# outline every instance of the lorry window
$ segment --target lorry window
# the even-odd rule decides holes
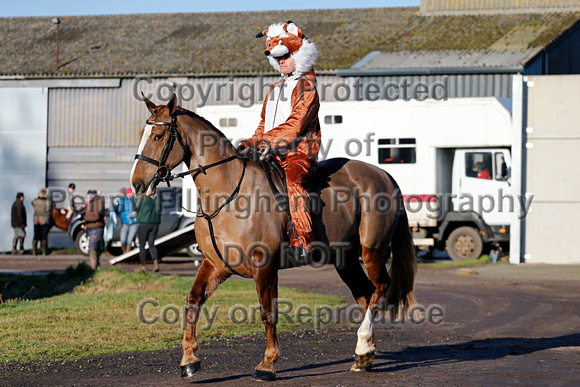
[[[416,138],[401,138],[399,139],[378,139],[378,164],[412,164],[416,163]]]
[[[507,165],[505,161],[504,154],[501,152],[496,152],[495,155],[495,168],[496,166],[495,175],[495,179],[501,181],[507,181],[508,177],[508,170]]]
[[[466,177],[485,179],[491,180],[493,171],[492,164],[492,156],[491,152],[466,152],[465,157]]]
[[[334,116],[328,115],[324,117],[324,123],[327,124],[340,124],[343,122],[343,118],[342,115],[336,115]]]

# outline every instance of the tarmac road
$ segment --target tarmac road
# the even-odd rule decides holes
[[[444,312],[442,324],[376,324],[377,351],[373,372],[360,374],[349,373],[356,339],[356,327],[334,328],[280,335],[281,357],[276,366],[278,378],[272,385],[319,385],[323,386],[354,385],[573,385],[580,385],[580,265],[519,265],[497,264],[474,268],[476,273],[454,269],[432,269],[421,265],[416,282],[417,301],[423,305],[441,305]],[[0,364],[0,385],[148,385],[181,386],[189,383],[179,379],[180,347],[162,351],[111,355],[57,363],[41,362],[22,364]],[[201,345],[198,354],[202,360],[202,370],[191,380],[195,384],[242,385],[253,384],[251,377],[253,367],[260,362],[265,348],[264,335],[217,340]],[[317,269],[307,267],[281,271],[280,284],[320,293],[344,296],[350,305],[354,300],[331,266]],[[0,256],[0,271],[32,271],[57,270],[84,259],[77,256],[22,257]],[[191,276],[196,271],[190,258],[172,258],[161,264],[161,273]],[[136,265],[125,264],[123,268],[131,271]]]

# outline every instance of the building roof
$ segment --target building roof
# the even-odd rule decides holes
[[[318,47],[320,55],[315,67],[318,72],[350,68],[374,50],[382,54],[365,63],[370,68],[405,66],[507,66],[524,61],[560,36],[580,19],[580,12],[498,14],[451,16],[423,16],[417,7],[395,8],[213,13],[150,14],[60,17],[59,30],[59,70],[55,71],[56,43],[56,26],[49,17],[0,18],[0,77],[127,77],[146,74],[159,76],[182,75],[245,75],[274,73],[264,56],[265,42],[254,38],[255,34],[273,22],[293,20]]]

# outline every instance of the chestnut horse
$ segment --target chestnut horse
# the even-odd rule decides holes
[[[54,225],[58,228],[64,231],[68,231],[71,222],[66,219],[66,215],[67,211],[63,209],[54,208],[52,214],[52,220]]]
[[[177,106],[175,94],[166,106],[158,106],[144,98],[151,116],[141,131],[141,140],[131,175],[131,184],[137,197],[154,194],[156,185],[165,179],[172,179],[171,170],[183,161],[189,167],[199,167],[191,171],[203,205],[197,216],[205,215],[196,222],[195,234],[204,257],[187,300],[187,322],[183,340],[182,377],[190,377],[200,369],[200,359],[194,355],[198,349],[197,325],[200,309],[221,283],[234,274],[253,278],[259,298],[261,318],[266,328],[267,346],[263,359],[255,369],[253,378],[259,380],[273,380],[275,376],[274,366],[280,355],[276,327],[278,286],[278,272],[284,244],[288,241],[286,226],[288,216],[286,212],[274,210],[267,204],[276,202],[263,169],[257,163],[240,158],[231,142],[209,122],[200,116]],[[344,159],[330,159],[319,164],[310,182],[312,206],[313,230],[318,243],[325,246],[348,245],[347,249],[330,249],[329,262],[334,264],[340,277],[350,289],[364,316],[357,334],[356,359],[351,371],[363,371],[371,368],[375,349],[373,319],[388,305],[392,314],[405,313],[414,302],[413,289],[417,264],[406,213],[402,204],[402,195],[393,179],[381,169],[363,162]],[[241,212],[234,209],[248,208],[249,200],[253,206],[252,210]],[[390,274],[385,264],[392,251]],[[367,277],[359,261],[360,257],[368,273]],[[225,248],[234,245],[240,248]]]

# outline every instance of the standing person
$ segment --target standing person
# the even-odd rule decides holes
[[[27,220],[26,211],[25,207],[23,203],[24,199],[24,194],[21,192],[17,192],[16,199],[12,206],[11,215],[11,225],[14,231],[14,236],[13,243],[12,254],[24,254],[24,240],[26,236],[25,229],[27,225]],[[20,250],[17,250],[17,246],[18,240],[20,243]]]
[[[37,242],[40,241],[42,250],[42,255],[47,255],[48,245],[48,234],[52,220],[53,203],[47,198],[48,194],[48,188],[42,188],[39,192],[38,197],[31,202],[34,209],[33,221],[34,227],[33,245],[32,251],[33,255],[37,255]]]
[[[76,210],[74,200],[74,192],[76,188],[75,184],[71,182],[68,187],[67,189],[66,200],[66,207],[65,207],[67,211],[66,216],[66,221],[70,221]]]
[[[316,47],[303,35],[301,29],[294,23],[289,21],[285,23],[273,24],[268,28],[255,37],[267,37],[265,54],[273,67],[280,72],[283,78],[271,87],[264,101],[260,123],[254,135],[250,138],[241,142],[242,147],[267,147],[269,144],[274,151],[285,156],[283,160],[277,157],[286,174],[291,216],[294,227],[291,237],[290,250],[297,258],[304,259],[311,249],[314,241],[311,218],[309,213],[307,184],[310,175],[315,167],[321,140],[318,113],[320,104],[316,86],[316,76],[313,70],[313,65],[318,53]]]
[[[136,200],[131,188],[126,188],[124,191],[124,196],[120,198],[115,207],[116,212],[120,215],[122,225],[120,238],[122,246],[122,252],[126,253],[131,250],[139,227],[136,218],[136,214],[133,210],[133,204]]]
[[[90,265],[93,270],[97,270],[100,266],[101,243],[103,238],[104,229],[105,209],[104,201],[102,197],[98,195],[96,190],[89,190],[87,194],[87,203],[85,207],[85,226],[89,239],[89,249]]]
[[[159,272],[158,259],[158,252],[155,246],[155,241],[161,221],[161,216],[157,206],[157,201],[151,197],[146,197],[143,199],[137,199],[133,204],[133,209],[138,213],[137,218],[138,228],[140,266],[137,270],[146,270],[147,251],[145,249],[145,243],[147,242],[149,246],[149,251],[151,256],[154,261],[154,265],[153,272]]]

